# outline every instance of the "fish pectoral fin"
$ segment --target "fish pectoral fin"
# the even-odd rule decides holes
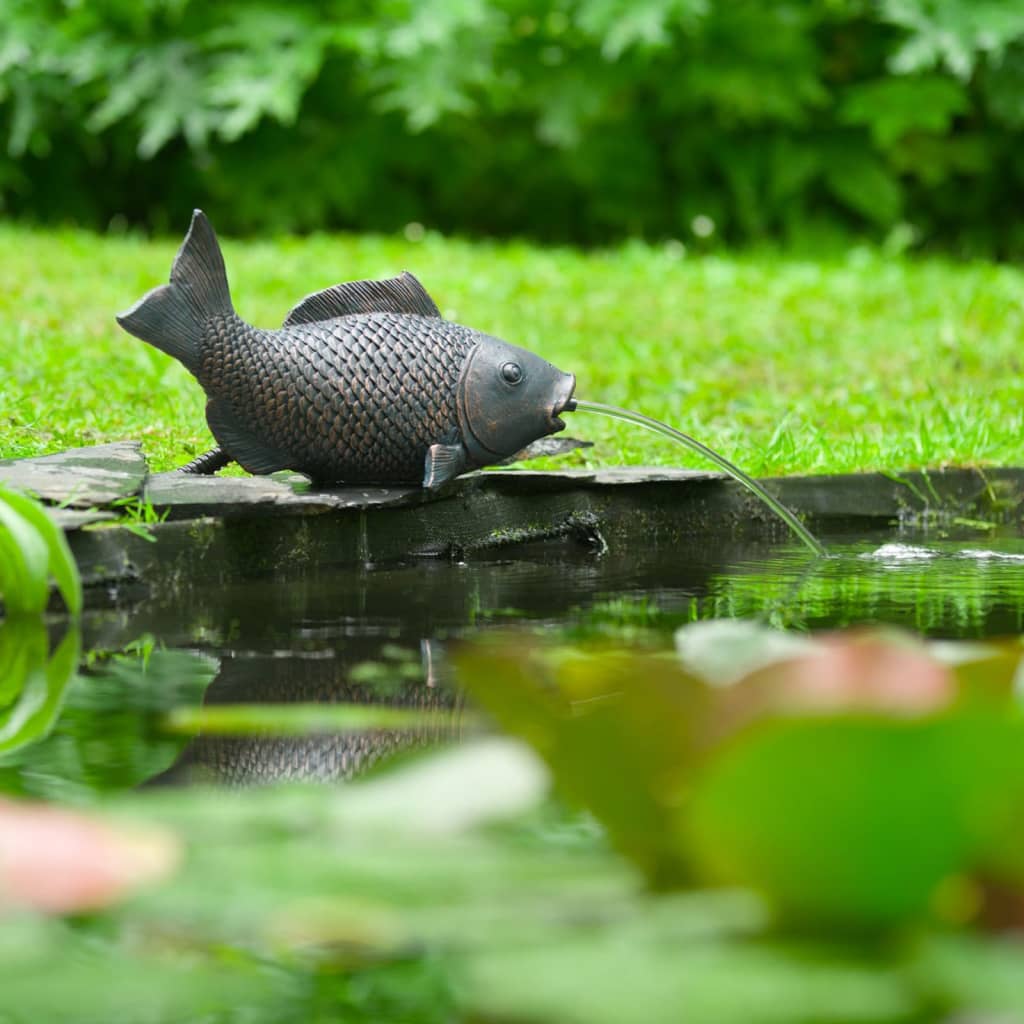
[[[339,284],[305,297],[288,314],[282,326],[317,322],[341,317],[378,312],[386,312],[441,318],[440,311],[416,277],[407,271],[397,277],[378,281],[360,281]]]
[[[221,448],[247,471],[254,474],[267,474],[290,467],[294,460],[285,452],[259,439],[249,428],[242,425],[228,403],[219,399],[210,399],[206,407],[207,422]]]
[[[455,478],[469,468],[469,462],[466,450],[462,444],[451,445],[435,444],[430,446],[426,455],[423,483],[423,488],[434,489]]]

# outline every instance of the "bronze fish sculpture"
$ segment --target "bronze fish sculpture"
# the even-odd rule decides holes
[[[564,428],[560,413],[571,407],[575,379],[534,354],[479,331],[445,320],[417,279],[407,272],[393,279],[339,284],[305,298],[290,311],[281,330],[258,329],[239,318],[232,306],[223,258],[213,228],[199,209],[171,268],[170,283],[153,289],[116,320],[126,331],[178,359],[197,379],[207,395],[206,419],[223,452],[251,473],[264,474],[283,469],[298,470],[319,483],[417,483],[433,488],[470,469],[501,461],[537,439]]]

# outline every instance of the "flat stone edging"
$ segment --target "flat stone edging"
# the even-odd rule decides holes
[[[198,477],[175,473],[149,474],[139,442],[122,442],[32,459],[0,462],[0,481],[61,505],[50,513],[66,532],[87,584],[142,579],[167,585],[271,572],[284,567],[361,565],[419,557],[462,557],[468,553],[545,540],[579,541],[598,551],[609,545],[672,545],[715,536],[786,537],[787,527],[742,487],[721,473],[645,467],[550,471],[516,469],[470,473],[434,493],[411,487],[351,487],[311,491],[302,477]],[[814,529],[876,528],[929,516],[1018,520],[1024,503],[1024,468],[946,470],[887,475],[877,473],[776,478],[760,481]],[[158,543],[147,541],[137,528],[103,522],[126,509],[149,506],[167,518],[146,528]]]

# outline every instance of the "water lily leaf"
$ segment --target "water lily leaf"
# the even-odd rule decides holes
[[[915,980],[932,1005],[971,1007],[971,1017],[978,1021],[1005,1022],[1011,1024],[1024,1018],[1024,945],[1019,934],[993,940],[965,934],[932,936],[921,942],[912,964]]]
[[[461,684],[505,729],[530,743],[551,769],[557,788],[572,801],[586,807],[606,825],[614,843],[660,885],[676,881],[687,875],[684,853],[671,827],[676,809],[685,798],[692,766],[702,747],[702,728],[712,703],[709,689],[683,671],[670,656],[603,650],[587,653],[577,650],[532,648],[521,638],[489,639],[462,647],[454,659]]]
[[[969,657],[936,659],[923,643],[904,633],[853,631],[823,636],[804,654],[760,668],[720,693],[714,724],[716,751],[694,783],[694,797],[680,826],[701,865],[713,879],[757,887],[788,915],[860,928],[930,913],[944,882],[977,866],[1004,837],[1024,780],[1018,749],[1023,736],[1012,688],[1020,645],[973,647]]]
[[[816,951],[715,942],[695,943],[650,942],[650,934],[601,932],[552,945],[518,949],[480,950],[464,959],[466,1002],[486,1019],[556,1021],[564,1024],[725,1024],[820,1024],[830,1021],[889,1022],[908,1018],[913,1005],[909,987],[893,972]]]
[[[713,685],[689,675],[669,658],[638,652],[545,648],[528,639],[507,637],[466,646],[456,659],[460,680],[503,727],[528,740],[551,768],[557,789],[601,820],[615,845],[635,862],[656,886],[695,878],[756,888],[785,916],[857,928],[874,928],[946,911],[940,895],[950,879],[989,864],[1001,849],[1017,849],[1024,824],[1024,724],[1012,685],[1017,663],[1017,645],[976,647],[955,666],[934,658],[923,643],[906,634],[858,631],[817,637],[794,656],[772,662],[724,686],[717,666]]]
[[[1019,747],[1023,737],[1016,721],[995,711],[963,711],[913,718],[861,712],[812,718],[788,717],[762,722],[732,737],[695,783],[694,798],[679,826],[707,875],[720,881],[753,886],[768,896],[783,914],[835,926],[872,927],[929,914],[945,882],[968,871],[983,858],[1011,813],[1021,786]]]
[[[959,699],[963,702],[1020,702],[1024,694],[1024,649],[1019,638],[991,640],[981,644],[965,644],[961,646],[967,649],[968,655],[957,660],[951,667],[957,686]]]
[[[490,737],[459,748],[451,749],[352,788],[339,810],[342,820],[357,828],[437,834],[458,833],[483,823],[510,817],[533,808],[543,799],[548,787],[547,774],[542,763],[526,746],[506,739]]]

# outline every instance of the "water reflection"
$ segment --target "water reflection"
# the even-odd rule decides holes
[[[217,672],[218,661],[196,651],[155,649],[148,639],[123,652],[90,652],[83,665],[78,663],[77,636],[68,634],[46,666],[52,684],[38,714],[31,716],[32,730],[21,729],[21,743],[0,753],[0,792],[79,803],[100,791],[132,788],[166,769],[180,753],[186,739],[165,733],[159,726],[163,715],[172,708],[199,706],[205,689]],[[30,700],[34,685],[30,674],[20,700]],[[60,713],[41,714],[62,699]],[[3,623],[4,635],[13,623]]]
[[[71,623],[51,653],[49,635],[41,616],[10,617],[0,622],[0,754],[10,754],[46,736],[52,727],[61,709],[67,688],[73,677],[79,661],[81,635],[77,623]]]
[[[215,782],[233,785],[265,784],[280,781],[344,782],[365,771],[386,755],[448,741],[458,733],[462,700],[451,685],[441,641],[425,638],[415,645],[390,641],[382,643],[378,637],[349,637],[341,644],[293,653],[276,650],[268,653],[249,651],[224,660],[219,675],[206,693],[205,707],[247,704],[289,705],[314,703],[321,707],[370,705],[444,713],[412,728],[336,732],[314,726],[309,736],[285,736],[269,734],[240,736],[200,735],[190,742],[175,765],[153,783]]]
[[[1015,533],[950,536],[904,533],[826,538],[834,558],[810,561],[803,547],[734,540],[658,546],[599,557],[571,547],[538,547],[526,557],[486,558],[458,564],[437,561],[259,579],[217,587],[180,586],[171,591],[140,592],[83,616],[84,648],[101,652],[67,688],[63,712],[47,741],[40,726],[33,744],[0,759],[0,788],[50,795],[61,786],[78,794],[151,782],[213,781],[239,785],[285,780],[344,781],[395,751],[450,740],[466,719],[447,666],[449,646],[460,638],[509,624],[574,641],[598,637],[618,643],[670,648],[674,629],[697,618],[759,618],[800,630],[885,622],[936,637],[973,637],[1018,633],[1024,628],[1024,541]],[[309,736],[170,734],[163,716],[175,707],[225,708],[239,704],[308,709],[314,722]],[[432,710],[441,715],[422,727],[339,733],[316,719],[316,709],[375,706]],[[49,657],[44,635],[6,623],[0,636],[0,659],[40,668],[77,660],[77,637]],[[59,687],[52,680],[43,687],[51,700],[20,705],[5,688],[0,698],[0,727],[15,720],[39,722],[60,710]],[[894,557],[895,543],[903,553],[919,549],[922,557]]]

